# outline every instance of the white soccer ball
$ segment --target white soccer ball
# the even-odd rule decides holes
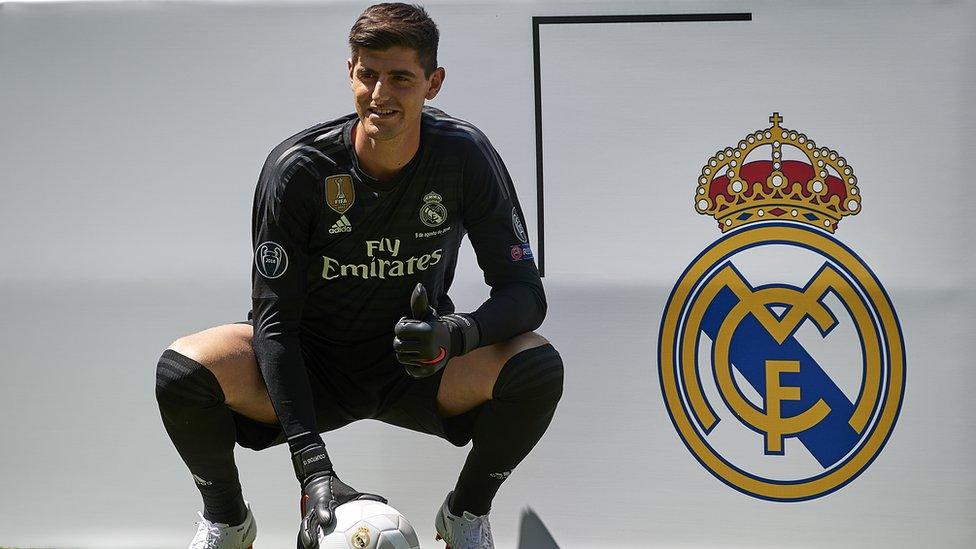
[[[394,508],[378,501],[362,500],[354,500],[336,507],[334,523],[328,531],[320,531],[319,542],[319,549],[420,549],[418,538],[413,528],[402,514]]]

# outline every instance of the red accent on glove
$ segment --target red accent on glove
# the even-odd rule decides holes
[[[432,359],[426,360],[418,360],[418,362],[425,364],[434,364],[444,359],[446,355],[446,351],[445,347],[439,347],[439,352],[438,356]]]

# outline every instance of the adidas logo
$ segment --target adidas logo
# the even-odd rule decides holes
[[[330,235],[331,234],[348,233],[352,231],[352,225],[343,214],[329,230]]]
[[[212,482],[204,479],[199,476],[195,474],[191,473],[195,483],[201,486],[208,486],[212,485]]]

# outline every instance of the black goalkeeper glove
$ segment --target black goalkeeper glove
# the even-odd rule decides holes
[[[338,479],[333,470],[324,447],[315,446],[292,456],[297,476],[302,480],[303,493],[301,503],[301,512],[302,518],[298,538],[297,549],[318,549],[319,531],[326,531],[335,519],[335,509],[341,504],[354,500],[372,500],[387,503],[386,499],[378,495],[358,492]]]
[[[480,340],[480,332],[474,319],[465,314],[452,314],[440,316],[429,305],[426,289],[423,285],[418,283],[411,296],[411,317],[402,317],[395,326],[395,338],[393,344],[398,359],[405,367],[408,374],[416,378],[427,377],[437,372],[454,356],[460,356],[478,347]]]

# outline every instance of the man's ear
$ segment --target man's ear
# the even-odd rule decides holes
[[[347,65],[348,75],[350,83],[351,85],[353,78],[353,74],[354,64],[351,58],[347,59]]]
[[[446,76],[446,70],[442,67],[437,67],[429,79],[430,87],[425,97],[428,101],[434,99],[439,92],[443,84],[443,82]]]

